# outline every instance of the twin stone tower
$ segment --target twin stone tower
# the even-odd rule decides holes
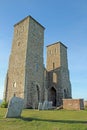
[[[24,102],[25,108],[31,108],[29,107],[37,108],[39,102],[44,102],[45,100],[52,101],[53,105],[54,106],[58,106],[62,105],[62,99],[67,98],[71,98],[71,86],[69,76],[68,64],[67,57],[67,47],[63,44],[61,42],[57,42],[53,44],[47,46],[47,52],[46,69],[44,66],[43,56],[44,42],[44,30],[45,28],[33,18],[30,16],[28,16],[16,24],[14,26],[14,32],[12,48],[9,60],[9,64],[7,73],[5,83],[4,100],[9,101],[13,96],[14,95],[16,96],[24,99]]]

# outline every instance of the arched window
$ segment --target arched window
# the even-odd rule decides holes
[[[53,61],[53,69],[55,69],[55,63]]]
[[[56,90],[53,86],[50,90],[50,101],[54,102],[53,103],[53,106],[56,106]]]
[[[57,83],[57,74],[55,73],[53,73],[53,82],[56,83]]]
[[[16,88],[16,82],[13,82],[13,87]]]
[[[36,63],[36,71],[38,71],[38,63]]]
[[[15,97],[16,95],[16,82],[13,82],[13,91]]]
[[[38,97],[37,98],[39,103],[40,98],[39,100],[39,86],[37,85],[36,84],[37,94]]]
[[[20,42],[18,42],[18,46],[20,46]]]
[[[67,98],[67,92],[65,88],[64,91],[64,98]]]
[[[55,55],[57,52],[57,48],[55,48]]]

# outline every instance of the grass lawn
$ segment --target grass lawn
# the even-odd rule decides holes
[[[6,109],[2,108],[0,108],[0,130],[87,130],[87,110],[79,111],[74,111],[58,110],[50,110],[42,111],[34,110],[24,109],[22,113],[21,118],[6,118],[4,117],[6,112]]]

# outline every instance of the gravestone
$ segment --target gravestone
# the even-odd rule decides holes
[[[52,109],[53,108],[52,105],[52,101],[49,101],[48,104],[48,109]]]
[[[19,117],[21,116],[21,113],[24,106],[24,100],[22,98],[16,97],[15,96],[13,97],[12,98],[9,103],[8,108],[6,115],[6,118]]]
[[[42,110],[48,110],[48,101],[46,99],[43,103]]]
[[[41,101],[38,105],[38,110],[42,110],[42,104]]]

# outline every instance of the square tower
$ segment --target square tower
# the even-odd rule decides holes
[[[14,26],[14,32],[12,48],[11,53],[9,60],[9,65],[7,74],[5,90],[4,97],[8,102],[12,96],[15,95],[19,97],[24,98],[25,103],[25,107],[37,107],[38,103],[38,102],[43,100],[43,78],[44,73],[43,60],[43,54],[44,36],[44,27],[34,19],[30,16],[27,17],[16,24]]]
[[[56,42],[58,43],[51,44],[47,46],[47,60],[46,65],[47,71],[50,71],[56,69],[60,67],[63,67],[67,69],[68,68],[67,57],[67,47],[63,44],[60,42]]]
[[[71,86],[69,76],[68,66],[67,55],[67,47],[63,44],[60,42],[58,42],[47,46],[47,58],[46,67],[48,74],[48,99],[49,101],[53,101],[53,105],[56,106],[58,106],[62,104],[62,99],[65,98],[71,98]]]

